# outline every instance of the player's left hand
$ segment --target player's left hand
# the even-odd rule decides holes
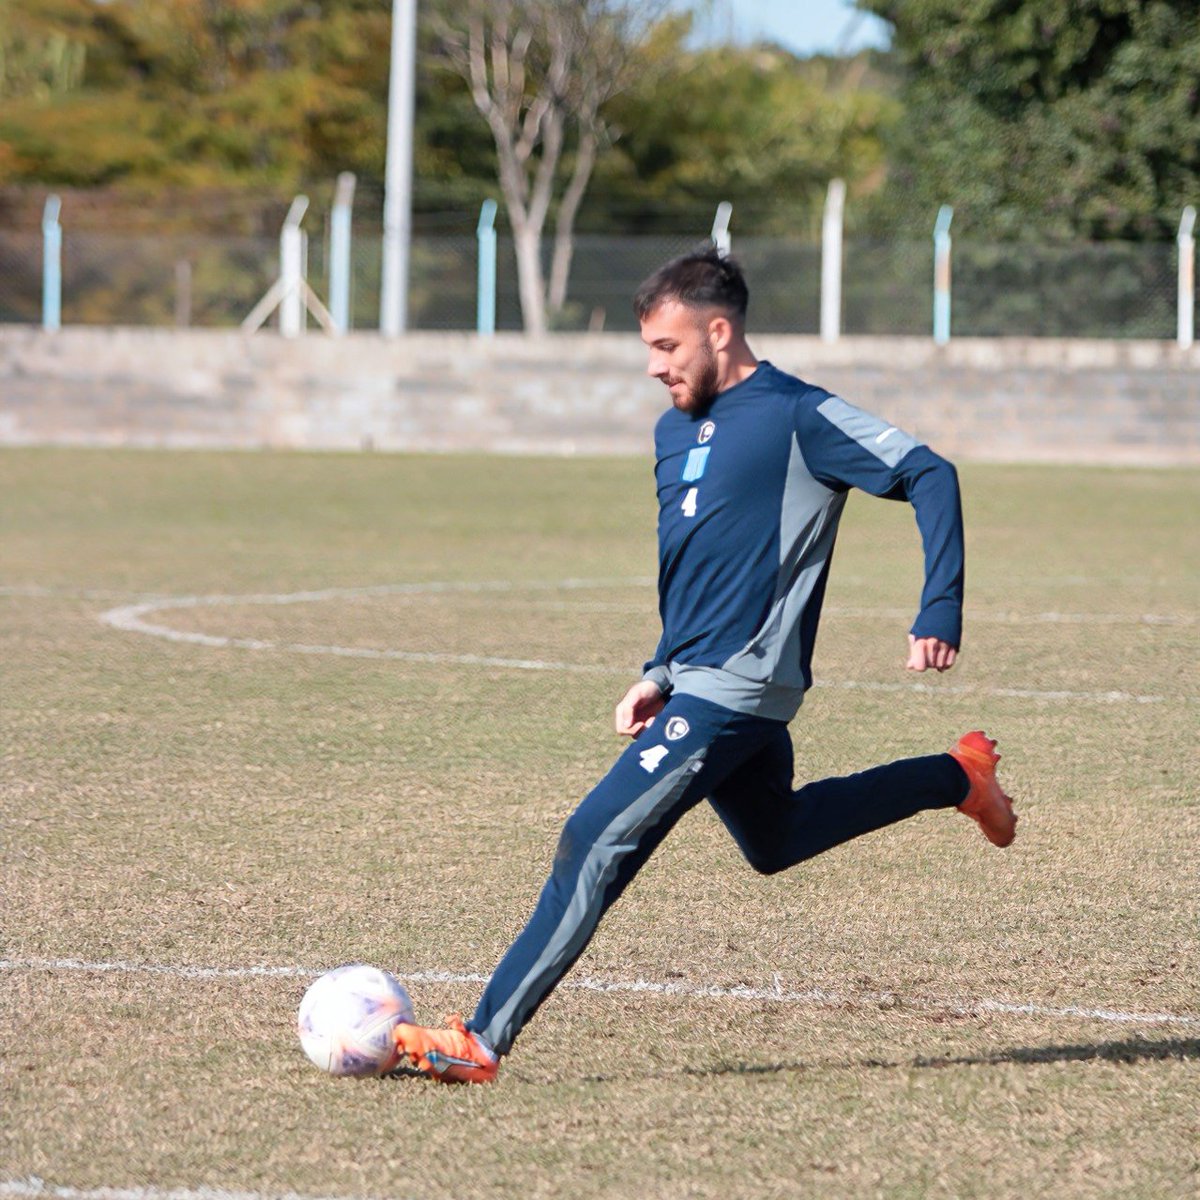
[[[635,738],[653,723],[657,715],[665,707],[666,699],[659,687],[650,680],[643,679],[631,686],[617,706],[615,712],[615,726],[617,734]]]
[[[941,672],[951,669],[956,661],[957,651],[955,647],[937,638],[932,637],[918,638],[909,633],[910,646],[906,669],[921,672],[931,668]]]

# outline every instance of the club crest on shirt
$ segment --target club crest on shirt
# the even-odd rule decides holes
[[[713,436],[715,432],[715,423],[711,420],[706,420],[701,426],[698,433],[698,441],[701,445],[707,443]]]
[[[690,731],[690,726],[684,717],[674,716],[667,723],[665,731],[667,739],[671,741],[679,740],[686,736]]]

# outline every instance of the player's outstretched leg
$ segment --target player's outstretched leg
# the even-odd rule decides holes
[[[964,801],[958,806],[959,810],[978,822],[986,838],[995,845],[1005,847],[1014,840],[1017,820],[1010,798],[1003,792],[996,777],[995,766],[1001,756],[995,752],[996,742],[981,731],[973,731],[964,735],[949,753],[959,763],[969,780],[970,790]]]
[[[495,1079],[499,1066],[499,1058],[479,1035],[467,1030],[459,1014],[453,1014],[446,1018],[447,1029],[435,1029],[404,1023],[397,1026],[393,1035],[397,1047],[413,1066],[435,1080],[448,1083],[487,1083]]]

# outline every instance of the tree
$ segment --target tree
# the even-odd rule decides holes
[[[656,0],[471,0],[443,6],[439,26],[446,60],[469,86],[475,105],[488,124],[496,146],[499,181],[514,239],[522,314],[527,333],[542,334],[548,327],[547,315],[560,311],[565,301],[575,220],[608,130],[601,107],[628,82],[634,44],[662,7]],[[548,288],[542,263],[542,236],[552,208],[556,208],[555,243]]]
[[[0,0],[0,100],[7,101],[27,96],[45,98],[66,94],[80,86],[86,62],[90,12],[86,0],[48,0],[35,8],[9,0]]]
[[[1041,235],[1164,239],[1172,234],[1182,207],[1200,195],[1200,14],[1195,0],[858,0],[859,6],[889,20],[894,26],[894,47],[907,74],[902,94],[907,113],[890,147],[889,213],[895,218],[918,206],[926,223],[940,202],[956,205],[956,225],[1016,237],[1034,228]]]
[[[882,135],[898,118],[900,108],[890,93],[891,85],[868,52],[850,59],[801,58],[772,45],[724,46],[689,51],[686,28],[662,21],[639,52],[639,64],[662,63],[658,69],[639,69],[636,82],[607,106],[615,144],[598,169],[589,222],[595,222],[597,206],[619,213],[625,228],[688,229],[711,220],[717,201],[732,201],[737,228],[763,234],[816,235],[830,178],[845,178],[856,200],[878,187],[884,174]]]
[[[387,12],[358,0],[329,0],[318,7],[303,0],[9,0],[0,0],[0,142],[10,150],[0,166],[9,180],[89,187],[120,185],[200,189],[238,185],[285,193],[315,177],[330,178],[342,169],[382,171],[387,71],[377,47],[387,36]]]

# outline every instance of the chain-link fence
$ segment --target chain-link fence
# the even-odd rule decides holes
[[[42,240],[38,234],[24,232],[12,233],[0,232],[0,322],[35,322],[41,320],[42,286],[41,278]]]
[[[955,243],[953,260],[953,329],[960,335],[991,336],[1015,335],[1132,337],[1166,339],[1176,335],[1177,253],[1175,245],[1148,243],[1089,243],[1036,247],[1001,244]]]
[[[1176,333],[1178,251],[1173,243],[987,244],[956,238],[952,258],[952,330],[957,336],[1060,336],[1171,339]],[[62,255],[62,323],[237,327],[280,273],[277,238],[75,232],[64,229]],[[933,240],[850,238],[843,247],[842,327],[845,334],[930,334],[932,324]],[[635,328],[629,299],[642,279],[664,261],[698,244],[703,237],[581,235],[576,238],[567,303],[552,325],[565,330]],[[752,327],[762,332],[816,333],[819,329],[821,246],[804,240],[743,236],[732,245],[752,284]],[[424,233],[413,238],[410,263],[409,324],[416,330],[471,330],[476,326],[478,253],[474,235]],[[42,317],[42,238],[37,232],[0,232],[0,322],[38,323]],[[350,325],[357,330],[378,328],[382,238],[376,234],[355,236],[351,258]],[[513,241],[499,237],[495,326],[503,331],[522,328]],[[307,276],[319,296],[328,296],[329,250],[327,238],[313,236],[308,243]]]

